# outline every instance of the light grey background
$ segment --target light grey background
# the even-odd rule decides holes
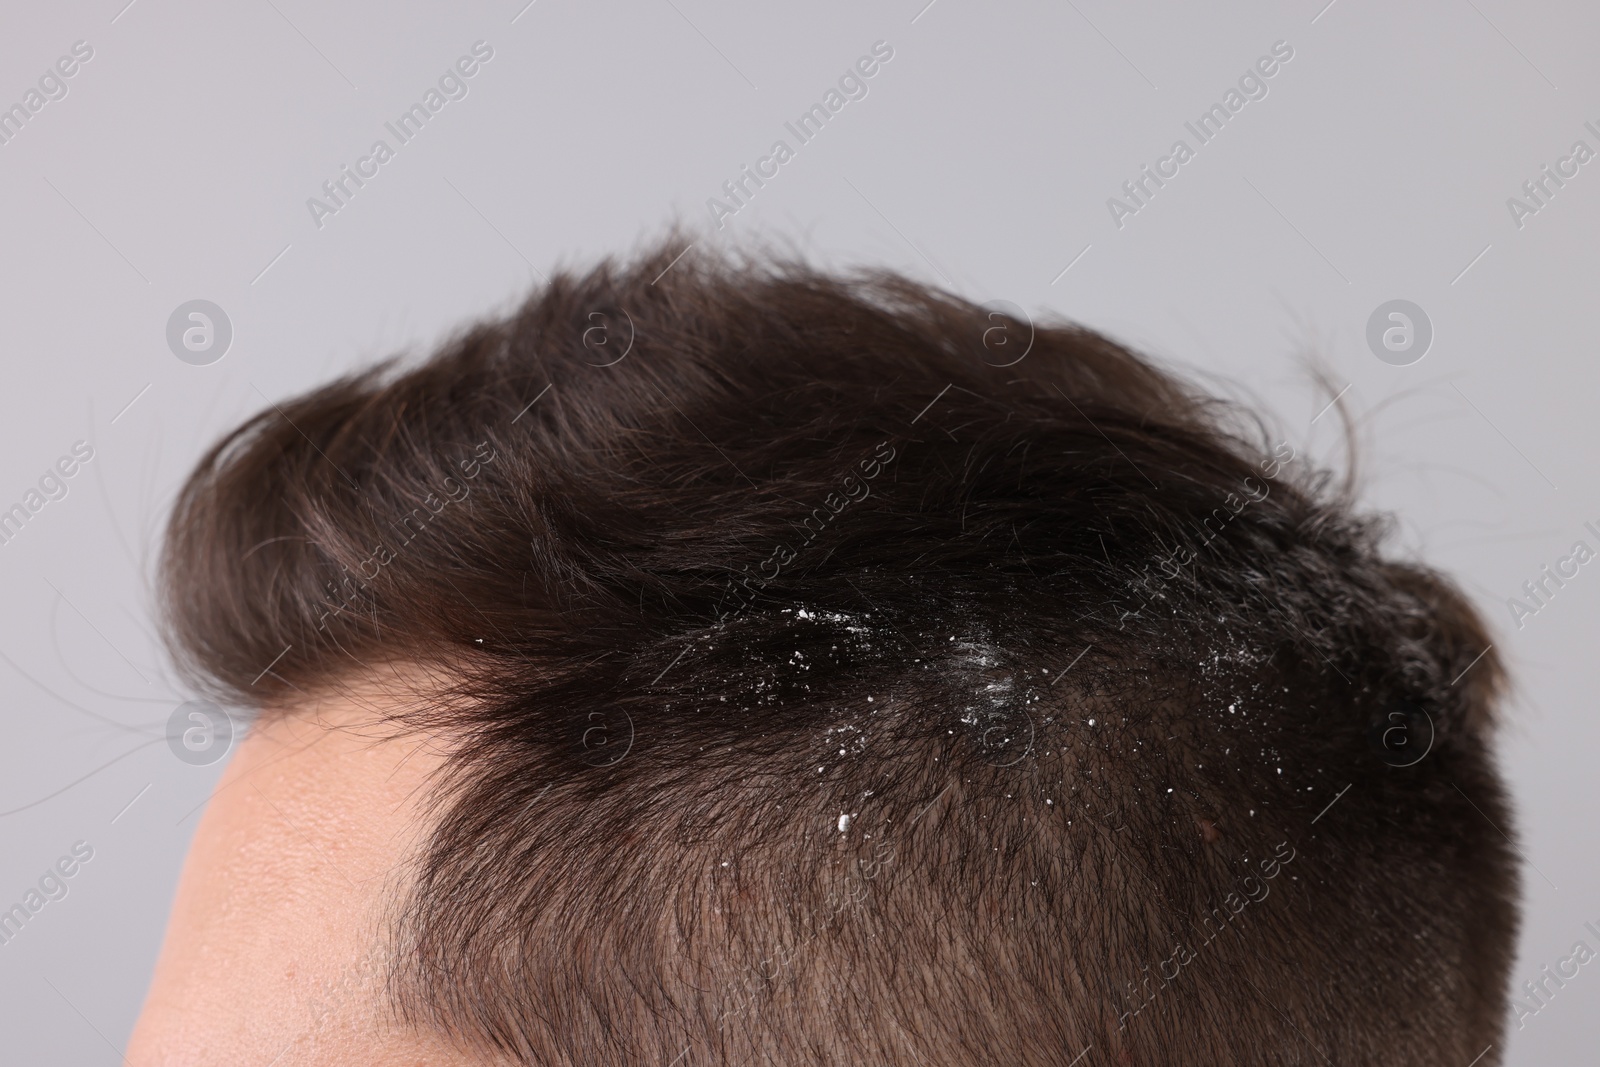
[[[1338,428],[1296,360],[1313,350],[1329,365],[1367,440],[1367,500],[1399,514],[1396,547],[1456,573],[1490,618],[1518,680],[1502,754],[1517,797],[1528,903],[1516,984],[1566,955],[1600,913],[1600,852],[1594,845],[1600,564],[1589,566],[1518,629],[1506,601],[1600,519],[1594,330],[1600,161],[1590,163],[1519,229],[1506,200],[1600,124],[1600,9],[1573,2],[1312,0],[1215,5],[894,0],[754,6],[709,0],[436,4],[109,1],[10,7],[0,39],[0,105],[10,105],[79,39],[95,54],[0,152],[5,254],[0,255],[0,508],[15,503],[79,439],[96,454],[0,553],[0,812],[0,883],[0,907],[14,902],[79,839],[95,856],[0,954],[0,1057],[8,1063],[116,1064],[139,1008],[185,848],[220,767],[182,764],[161,738],[166,715],[183,699],[151,634],[150,565],[171,495],[204,446],[256,409],[384,353],[422,350],[465,319],[508,307],[551,266],[628,248],[677,214],[707,243],[778,234],[827,264],[884,263],[973,296],[1078,319],[1176,364],[1242,383],[1273,410],[1301,453],[1332,457]],[[321,229],[305,204],[478,39],[495,49],[463,99],[451,102]],[[1119,229],[1106,200],[1159,155],[1279,39],[1295,54],[1228,126]],[[720,231],[705,203],[776,140],[880,39],[894,59]],[[1600,1030],[1600,966],[1588,966],[1510,1040],[1509,1064],[1593,1063]],[[1396,297],[1425,308],[1437,334],[1427,357],[1406,368],[1381,363],[1364,342],[1369,312]],[[209,367],[179,361],[164,340],[169,313],[196,297],[224,307],[235,328],[231,351]]]

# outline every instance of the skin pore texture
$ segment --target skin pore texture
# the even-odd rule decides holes
[[[443,763],[443,748],[427,736],[401,735],[383,720],[388,698],[376,690],[326,696],[292,709],[273,709],[254,724],[238,747],[200,821],[181,878],[155,975],[125,1059],[133,1067],[297,1067],[355,1063],[385,1067],[479,1067],[492,1061],[453,1049],[437,1034],[416,1032],[394,1021],[383,1006],[390,908],[406,886],[407,863],[431,826],[425,806],[431,775]]]

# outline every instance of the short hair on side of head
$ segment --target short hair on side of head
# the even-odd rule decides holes
[[[1188,1064],[1310,1062],[1462,1065],[1502,1038],[1519,885],[1492,742],[1504,672],[1476,612],[1445,577],[1383,553],[1384,525],[1248,416],[1094,331],[1059,321],[1029,323],[887,271],[829,274],[792,257],[715,254],[672,235],[629,258],[556,273],[513,314],[476,323],[418,362],[389,362],[261,411],[207,453],[176,500],[163,552],[164,616],[175,655],[195,685],[237,704],[276,708],[405,662],[430,665],[441,685],[396,713],[397,724],[454,739],[434,800],[437,822],[394,923],[393,1011],[520,1064],[1064,1064],[1091,1048],[1089,1063]],[[994,348],[997,324],[1026,354]]]

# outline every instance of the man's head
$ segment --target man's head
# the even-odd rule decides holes
[[[663,244],[634,261],[556,277],[511,318],[478,324],[420,364],[364,372],[260,413],[207,454],[178,500],[168,534],[162,586],[179,660],[218,697],[263,709],[262,738],[329,707],[362,708],[374,772],[273,781],[343,822],[374,792],[394,833],[362,854],[369,930],[345,938],[370,1019],[472,1062],[576,1064],[1084,1064],[1466,1063],[1499,1037],[1517,915],[1507,809],[1490,750],[1501,668],[1469,604],[1435,573],[1379,555],[1380,527],[1253,422],[1099,335],[1069,325],[1024,323],[887,273],[841,279],[788,262],[733,262]],[[242,849],[251,833],[244,817],[200,835]],[[338,831],[299,852],[338,854]]]

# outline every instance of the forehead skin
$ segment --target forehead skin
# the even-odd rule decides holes
[[[421,813],[430,777],[443,758],[438,744],[416,737],[388,738],[375,724],[382,699],[339,697],[262,719],[239,744],[198,827],[182,874],[155,975],[126,1056],[131,1067],[298,1067],[358,1063],[386,1067],[483,1067],[487,1060],[451,1049],[440,1037],[404,1030],[383,1011],[382,979],[387,961],[386,912],[405,885],[406,863],[427,830]]]

